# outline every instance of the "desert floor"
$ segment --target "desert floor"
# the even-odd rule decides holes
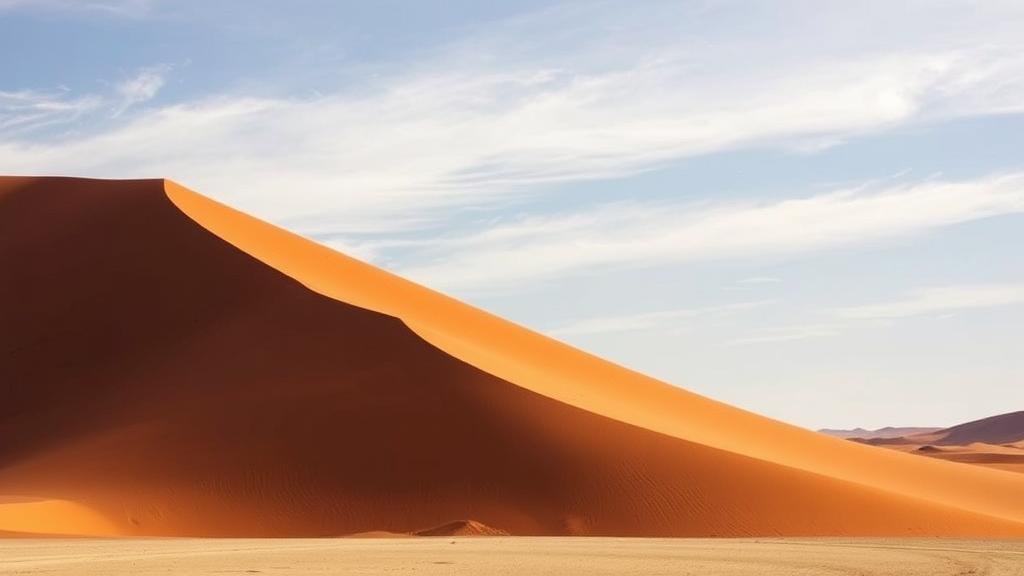
[[[1012,541],[933,539],[636,539],[614,538],[439,538],[349,539],[142,539],[138,540],[58,539],[0,539],[0,574],[148,575],[153,574],[418,574],[532,574],[656,574],[747,575],[770,576],[818,574],[890,574],[935,576],[971,574],[1002,575],[1024,575],[1024,540]]]

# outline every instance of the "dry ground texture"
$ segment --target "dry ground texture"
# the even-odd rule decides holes
[[[1024,574],[1024,541],[938,539],[667,539],[554,537],[550,538],[503,537],[495,538],[314,539],[162,539],[114,540],[90,539],[0,539],[0,574],[94,575],[249,574],[280,575],[331,574],[502,575],[507,574],[554,575],[746,575],[769,576],[810,575],[885,575],[926,576],[961,575],[1014,576]]]

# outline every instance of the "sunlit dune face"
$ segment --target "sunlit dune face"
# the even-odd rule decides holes
[[[170,200],[191,218],[236,247],[326,296],[400,318],[405,324],[430,343],[460,359],[531,391],[611,418],[661,433],[739,454],[858,483],[1018,521],[1024,521],[1021,478],[1007,477],[1003,471],[951,466],[946,462],[921,460],[812,433],[714,401],[617,366],[253,218],[201,196],[169,180],[164,184]]]
[[[0,496],[0,531],[30,535],[116,536],[122,533],[115,524],[99,513],[81,504],[65,500],[53,499],[13,498]]]

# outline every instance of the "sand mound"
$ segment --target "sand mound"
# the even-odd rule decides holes
[[[387,538],[408,538],[412,536],[411,534],[405,533],[377,530],[372,530],[370,531],[358,532],[350,534],[346,534],[344,538],[368,539]]]
[[[888,448],[901,451],[920,454],[945,461],[979,465],[998,470],[1013,472],[1024,472],[1024,456],[1019,452],[1024,441],[1014,439],[1024,438],[1024,412],[1015,412],[982,419],[943,429],[896,437],[848,438],[854,442]]]
[[[975,443],[994,444],[1011,444],[1017,442],[1024,441],[1024,411],[1017,411],[973,421],[930,433],[909,436],[908,439],[942,445],[967,445]]]
[[[834,437],[861,441],[864,440],[898,438],[918,434],[924,434],[938,431],[941,428],[929,427],[886,427],[872,430],[862,428],[846,429],[819,429],[818,432]]]
[[[509,533],[473,520],[459,520],[431,528],[417,531],[413,533],[416,536],[508,536]]]
[[[17,526],[16,502],[0,503],[0,531],[128,535],[323,536],[371,531],[407,532],[466,517],[519,534],[672,536],[807,535],[1024,535],[1024,480],[1017,475],[920,458],[838,440],[746,413],[625,370],[286,233],[160,180],[118,182],[55,178],[0,179],[0,269],[10,281],[1,282],[0,382],[5,385],[0,420],[0,492],[73,505],[74,514],[38,513],[39,523]]]

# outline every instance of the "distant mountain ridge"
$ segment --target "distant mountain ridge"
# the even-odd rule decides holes
[[[975,420],[946,428],[932,427],[887,427],[871,430],[860,427],[851,429],[818,429],[819,433],[840,438],[855,440],[864,440],[871,444],[906,444],[963,445],[975,443],[998,444],[1006,445],[1024,442],[1024,410],[1021,410]]]
[[[865,439],[888,438],[895,438],[919,434],[924,434],[936,432],[943,430],[939,427],[894,427],[890,426],[874,430],[870,430],[858,427],[853,429],[819,429],[818,432],[831,436],[846,439],[860,438]]]
[[[980,465],[1011,472],[1024,473],[1024,411],[1015,411],[968,422],[947,428],[910,432],[916,429],[890,427],[872,431],[861,428],[850,430],[823,430],[823,432],[859,443],[955,462]],[[895,431],[904,431],[903,435],[893,435]]]
[[[989,444],[1009,444],[1024,441],[1024,411],[1017,411],[989,417],[965,423],[930,433],[912,435],[907,438],[923,443],[938,445],[964,445],[979,442]]]
[[[1007,445],[1024,441],[1024,411],[1016,411],[964,423],[946,428],[910,428],[888,427],[872,431],[859,428],[848,430],[839,430],[823,429],[818,432],[838,437],[875,445],[915,444],[920,445],[958,446],[980,443],[998,445]]]

